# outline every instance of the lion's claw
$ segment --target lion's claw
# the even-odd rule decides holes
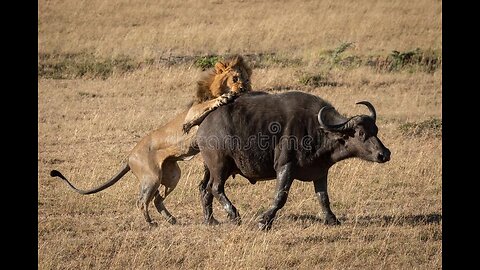
[[[220,96],[220,98],[218,106],[220,106],[228,103],[233,100],[237,96],[236,93],[232,92],[230,92],[225,94],[224,94]]]
[[[183,124],[182,129],[183,133],[186,134],[188,133],[193,126],[194,125],[191,122]]]

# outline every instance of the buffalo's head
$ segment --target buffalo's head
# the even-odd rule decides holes
[[[321,128],[328,132],[333,133],[340,144],[342,148],[341,152],[345,151],[345,153],[339,154],[344,157],[357,157],[369,161],[381,163],[389,161],[391,152],[388,148],[386,148],[377,136],[378,132],[378,128],[376,125],[376,112],[374,106],[367,101],[362,101],[357,103],[367,106],[370,112],[370,115],[358,115],[346,119],[337,113],[334,108],[330,106],[326,106],[321,109],[318,114],[318,119]]]

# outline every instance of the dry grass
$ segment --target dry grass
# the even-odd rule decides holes
[[[355,50],[362,54],[409,50],[417,47],[424,48],[441,49],[441,14],[442,3],[438,1],[418,1],[414,0],[402,1],[298,1],[257,1],[253,0],[237,1],[212,0],[208,1],[96,1],[92,0],[78,1],[45,1],[39,1],[39,48],[45,53],[91,51],[99,56],[124,54],[137,58],[146,58],[164,56],[170,54],[176,55],[271,52],[283,53],[309,57],[327,49],[333,48],[342,42],[356,42]]]
[[[159,268],[184,269],[440,269],[442,262],[442,141],[441,132],[442,66],[430,72],[408,69],[392,72],[379,71],[368,66],[327,66],[318,62],[321,55],[336,48],[343,42],[356,42],[344,54],[353,56],[388,55],[392,50],[407,51],[418,47],[424,50],[441,50],[441,1],[246,1],[45,1],[39,1],[39,69],[45,61],[40,55],[92,54],[93,63],[115,63],[104,60],[127,57],[135,66],[120,73],[114,66],[103,76],[68,76],[62,80],[40,75],[38,86],[38,269],[150,269]],[[332,209],[343,224],[337,227],[324,226],[316,218],[319,208],[311,183],[294,182],[286,205],[278,214],[272,231],[266,233],[257,231],[255,217],[271,203],[275,181],[252,184],[240,176],[227,182],[226,191],[242,215],[243,225],[230,225],[222,208],[215,202],[214,211],[223,224],[213,227],[202,226],[202,213],[197,186],[202,175],[200,157],[180,164],[183,175],[178,187],[164,203],[177,218],[179,225],[170,225],[152,208],[151,215],[160,225],[149,229],[135,204],[139,183],[130,172],[117,184],[102,192],[88,196],[76,195],[62,183],[48,176],[50,169],[59,169],[81,188],[93,187],[113,175],[128,152],[140,138],[184,109],[194,92],[195,80],[200,72],[193,57],[183,61],[163,62],[161,58],[235,53],[256,54],[273,52],[283,58],[256,66],[252,80],[255,89],[274,92],[298,89],[321,96],[333,103],[339,111],[349,115],[364,112],[365,108],[353,105],[360,100],[370,100],[378,111],[379,136],[392,152],[392,160],[385,164],[375,164],[357,160],[349,160],[336,165],[330,170],[329,187]],[[333,84],[304,84],[300,78],[320,74]]]

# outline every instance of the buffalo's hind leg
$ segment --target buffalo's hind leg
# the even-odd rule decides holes
[[[293,182],[293,179],[291,175],[291,163],[286,163],[288,164],[282,166],[277,172],[277,183],[276,192],[273,204],[270,209],[265,212],[261,217],[258,225],[261,230],[267,230],[271,229],[272,224],[276,214],[278,210],[280,210],[285,204],[287,200],[289,190]]]
[[[330,207],[329,196],[328,197],[327,186],[327,174],[328,176],[327,172],[325,175],[320,178],[316,180],[314,180],[314,186],[315,192],[320,204],[321,210],[321,217],[326,225],[340,225],[340,222],[336,217],[332,211]]]
[[[214,197],[218,200],[225,210],[230,220],[235,224],[240,225],[241,223],[241,219],[238,211],[225,194],[224,187],[226,181],[230,175],[231,161],[224,160],[219,164],[217,164],[213,167],[209,165],[210,171],[210,179],[206,189],[212,193]]]
[[[228,216],[231,221],[235,224],[240,225],[241,223],[241,219],[238,211],[225,194],[224,189],[225,181],[226,179],[222,180],[213,182],[211,188],[212,192],[216,199],[220,202],[227,213]]]
[[[204,223],[208,225],[217,225],[220,223],[214,218],[213,213],[213,199],[214,197],[211,191],[211,185],[209,186],[210,175],[210,171],[206,165],[204,165],[204,176],[200,184],[199,183],[199,188],[201,200],[204,216]]]

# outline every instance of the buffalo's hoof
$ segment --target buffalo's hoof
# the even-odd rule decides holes
[[[176,218],[172,216],[171,217],[167,219],[167,222],[171,223],[169,224],[175,225],[177,222]]]
[[[272,225],[271,221],[270,223],[266,223],[260,222],[258,224],[259,229],[263,231],[269,231],[271,229]]]
[[[327,225],[341,225],[341,222],[334,216],[330,216],[324,219],[324,224]]]
[[[158,225],[158,223],[154,221],[150,221],[152,222],[148,222],[149,226],[152,227],[157,227]]]
[[[259,221],[258,226],[260,230],[267,231],[271,229],[273,221],[273,219],[267,218],[266,217],[262,217]]]
[[[236,218],[231,219],[231,222],[236,225],[241,225],[241,218],[240,217],[236,217]]]
[[[221,223],[219,222],[214,218],[210,218],[209,220],[205,220],[203,223],[203,224],[211,226],[219,225]]]

